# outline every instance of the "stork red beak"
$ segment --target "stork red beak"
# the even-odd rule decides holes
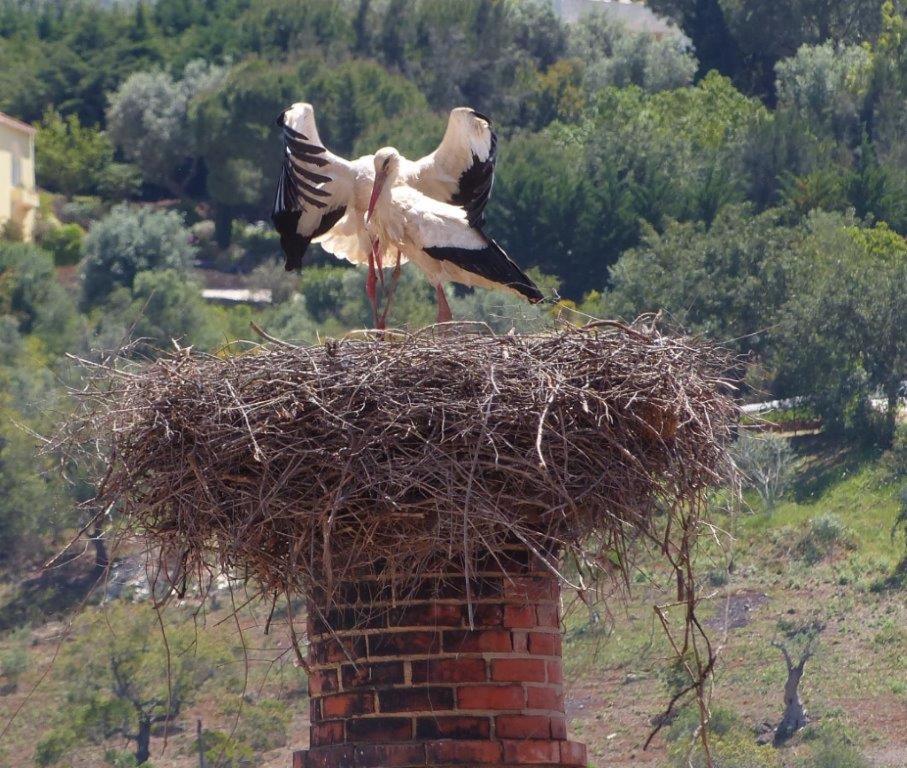
[[[386,172],[377,172],[375,178],[369,203],[366,216],[366,222],[369,222],[373,213],[375,206],[380,195],[386,180]]]

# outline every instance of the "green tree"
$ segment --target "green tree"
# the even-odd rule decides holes
[[[82,304],[90,308],[104,301],[114,288],[121,286],[131,289],[136,275],[141,271],[170,268],[185,271],[192,263],[196,255],[196,249],[190,242],[190,235],[180,214],[170,211],[158,211],[143,207],[135,209],[121,204],[93,226],[85,241],[85,258],[83,270]]]
[[[862,45],[841,46],[829,41],[819,45],[800,47],[795,56],[779,61],[776,67],[779,108],[792,110],[814,132],[854,146],[859,145],[862,135],[862,119],[871,83],[872,67],[871,54]]]
[[[747,93],[764,97],[771,103],[774,99],[775,64],[780,60],[793,55],[801,45],[822,43],[829,40],[838,43],[858,43],[876,37],[880,27],[879,0],[780,0],[768,3],[761,0],[651,0],[650,5],[655,11],[675,19],[690,38],[699,58],[701,76],[714,68],[730,78]]]
[[[221,248],[230,244],[233,217],[244,211],[254,211],[259,219],[268,209],[280,162],[279,140],[274,121],[278,114],[300,96],[297,82],[288,68],[269,64],[262,60],[252,59],[232,69],[218,87],[200,94],[189,106],[189,119],[199,151],[207,170],[207,192],[216,205],[216,235]]]
[[[220,333],[212,313],[201,296],[201,288],[195,281],[186,279],[185,273],[172,269],[155,270],[136,273],[133,288],[133,301],[127,312],[127,317],[134,318],[133,336],[156,348],[168,347],[173,339],[183,346],[193,345],[197,348],[207,350],[226,340]]]
[[[76,115],[71,115],[64,119],[59,113],[49,109],[45,113],[36,137],[36,171],[38,183],[48,189],[68,195],[96,193],[104,174],[113,161],[113,145],[104,133],[95,128],[83,126]]]
[[[696,223],[669,223],[662,235],[651,229],[645,233],[642,244],[624,254],[611,270],[611,291],[602,296],[597,305],[583,307],[603,316],[614,315],[631,319],[645,312],[666,311],[673,320],[692,331],[705,334],[744,352],[765,353],[772,342],[770,327],[775,314],[789,297],[784,260],[787,253],[798,241],[800,234],[796,229],[782,226],[775,211],[754,216],[748,207],[728,207],[720,213],[710,227]]]
[[[778,352],[779,392],[808,396],[830,428],[863,430],[872,418],[871,397],[881,395],[884,418],[881,440],[886,446],[893,438],[899,392],[907,365],[907,306],[902,298],[907,279],[907,243],[884,223],[872,227],[856,226],[839,216],[817,213],[809,219],[809,235],[798,249],[792,249],[789,259],[790,298],[781,311],[781,342]]]
[[[164,71],[139,72],[132,75],[111,95],[107,116],[108,130],[111,138],[129,159],[138,165],[145,179],[168,190],[172,194],[183,196],[186,184],[193,180],[198,152],[189,123],[188,105],[197,95],[217,86],[225,75],[225,69],[194,60],[186,66],[181,79],[176,80]]]
[[[691,85],[698,63],[683,35],[673,34],[657,37],[645,32],[631,30],[602,14],[588,14],[570,29],[569,49],[570,55],[586,64],[585,83],[587,88],[594,90],[610,86],[625,87],[632,84],[652,92]]]
[[[74,303],[61,284],[57,281],[52,257],[45,251],[32,245],[4,242],[0,241],[0,316],[6,315],[15,319],[17,331],[23,334],[35,334],[51,353],[62,353],[73,343],[77,322]]]
[[[140,765],[148,761],[153,727],[158,723],[174,721],[199,695],[203,685],[214,677],[219,665],[231,658],[209,634],[198,631],[190,615],[169,613],[164,634],[150,606],[132,606],[120,603],[84,613],[74,640],[65,650],[63,662],[68,689],[65,724],[49,732],[46,738],[64,742],[54,755],[58,759],[78,741],[101,742],[118,734],[135,745],[135,761]],[[57,733],[71,733],[70,739],[60,739]]]

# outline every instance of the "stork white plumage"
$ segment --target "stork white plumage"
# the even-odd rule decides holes
[[[383,324],[377,314],[375,286],[376,264],[383,279],[382,256],[388,245],[370,237],[364,219],[375,174],[374,155],[368,155],[349,161],[328,151],[319,137],[312,106],[306,103],[297,103],[280,115],[277,123],[284,128],[285,153],[272,214],[273,223],[280,234],[288,271],[299,268],[310,242],[319,242],[323,248],[337,257],[370,267],[366,290],[372,304],[377,326]],[[470,225],[479,227],[484,220],[484,209],[492,189],[496,147],[496,137],[489,119],[474,110],[461,107],[451,111],[445,133],[437,149],[419,160],[411,161],[401,157],[395,183],[410,186],[431,198],[460,207]],[[395,277],[404,258],[398,249]]]
[[[407,259],[415,264],[435,287],[438,304],[438,322],[450,321],[452,317],[443,289],[444,282],[455,282],[470,286],[503,289],[537,304],[544,297],[530,278],[515,264],[495,241],[484,234],[480,226],[472,224],[467,210],[429,197],[413,187],[398,181],[403,160],[396,149],[388,147],[380,150],[374,156],[375,179],[366,216],[369,231],[381,242],[399,249]]]

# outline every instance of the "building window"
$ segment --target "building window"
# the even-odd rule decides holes
[[[21,157],[13,151],[12,158],[12,168],[11,177],[12,185],[17,187],[22,185],[22,168]]]

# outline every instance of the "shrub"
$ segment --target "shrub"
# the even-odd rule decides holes
[[[36,765],[42,768],[54,765],[79,741],[74,731],[66,725],[53,729],[46,733],[36,744],[34,760]]]
[[[303,270],[299,280],[298,289],[305,300],[305,308],[316,322],[323,322],[334,313],[345,300],[344,291],[344,278],[349,270],[343,267],[335,266],[321,266]]]
[[[117,286],[131,288],[136,275],[141,271],[167,269],[186,270],[192,263],[197,253],[181,215],[171,211],[158,211],[146,207],[136,208],[121,205],[114,208],[107,216],[92,227],[85,242],[86,255],[83,286],[83,303],[89,308],[103,302]]]
[[[271,225],[260,222],[249,225],[244,225],[234,221],[232,240],[242,254],[239,260],[239,266],[242,271],[246,271],[257,266],[282,262],[283,258],[278,235]]]
[[[77,196],[60,205],[57,214],[59,219],[65,223],[74,223],[86,229],[95,221],[103,217],[109,210],[108,204],[99,197],[87,196]]]
[[[836,515],[829,513],[811,519],[808,524],[808,528],[801,536],[796,548],[799,556],[810,564],[816,563],[840,549],[852,549],[856,547],[852,534],[843,522]]]
[[[804,734],[804,739],[811,744],[810,753],[797,764],[798,768],[869,768],[870,764],[854,745],[846,730],[842,729],[840,723],[834,722],[828,722],[807,730]]]
[[[77,223],[71,223],[54,228],[50,228],[42,237],[40,243],[42,247],[52,254],[55,266],[69,266],[77,264],[81,260],[83,241],[85,234],[82,228]]]
[[[668,731],[666,737],[668,742],[688,742],[700,726],[699,708],[688,706],[681,710]],[[711,713],[708,726],[710,735],[719,737],[743,728],[742,722],[737,714],[728,707],[716,705],[711,708]]]
[[[742,473],[747,486],[756,490],[766,508],[771,511],[785,492],[793,475],[794,454],[787,439],[770,433],[758,435],[742,431],[735,447],[735,458]]]
[[[247,745],[256,752],[263,752],[285,746],[288,740],[287,730],[292,716],[292,711],[283,702],[272,700],[263,700],[253,705],[246,704],[241,711],[241,718],[235,734],[236,739]]]
[[[292,298],[296,287],[297,280],[295,275],[287,273],[281,265],[272,262],[263,264],[253,270],[246,283],[250,289],[255,290],[265,289],[270,290],[272,304],[276,305],[284,303]]]
[[[886,481],[897,481],[903,478],[907,478],[907,425],[897,425],[893,436],[891,448],[882,455],[881,461]]]
[[[25,643],[27,630],[23,630],[21,633],[17,633],[9,639],[10,647],[0,651],[0,674],[6,681],[6,686],[0,686],[1,691],[4,687],[10,692],[15,691],[18,686],[19,679],[28,666],[28,655]]]
[[[38,335],[51,351],[61,351],[69,345],[76,321],[75,307],[65,290],[55,278],[52,259],[47,252],[32,245],[0,242],[0,315],[10,315],[18,320],[18,331],[24,335],[33,333]]]
[[[713,707],[709,725],[711,762],[712,768],[782,768],[779,753],[771,747],[757,744],[752,733],[746,729],[734,711],[724,707]],[[676,720],[668,734],[668,739],[671,743],[669,754],[675,768],[706,768],[707,762],[700,742],[692,740],[699,723],[698,709],[688,706]]]
[[[253,749],[239,740],[221,731],[209,730],[202,733],[202,747],[205,758],[205,764],[210,768],[252,768],[256,763]],[[187,752],[196,750],[197,746],[193,745]]]
[[[107,199],[120,201],[137,197],[141,189],[142,183],[141,173],[137,167],[130,163],[111,163],[99,174],[98,183],[99,192]]]

